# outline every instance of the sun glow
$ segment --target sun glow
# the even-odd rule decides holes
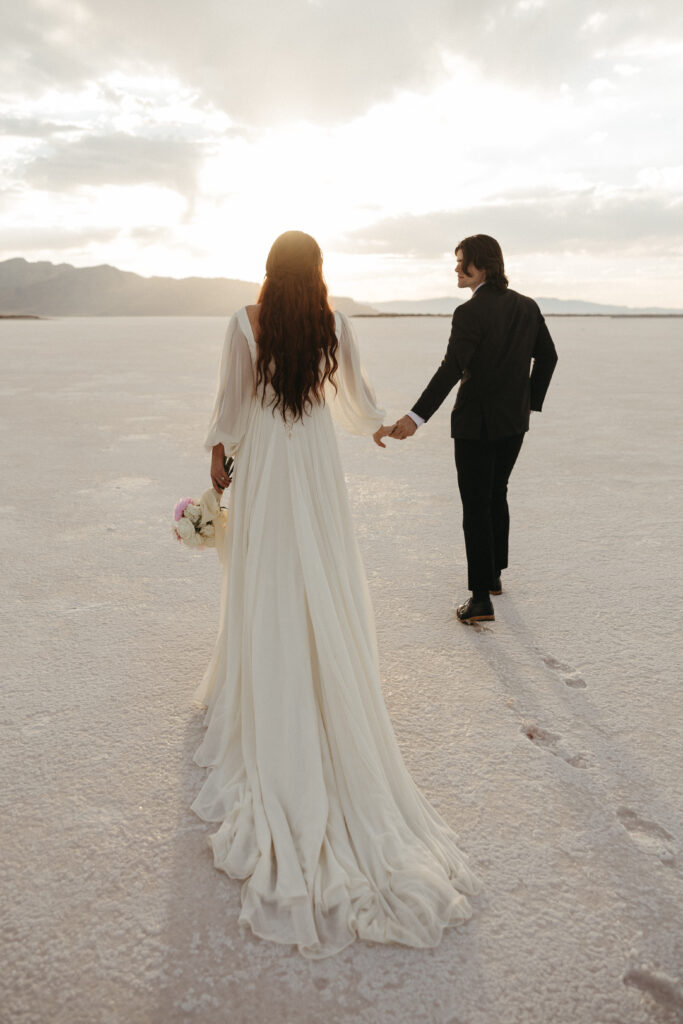
[[[77,91],[50,91],[23,102],[23,119],[7,125],[0,184],[4,244],[0,259],[23,253],[30,259],[65,259],[78,265],[106,262],[144,274],[222,276],[261,281],[268,249],[278,234],[293,227],[312,233],[322,245],[330,289],[368,301],[452,293],[452,247],[457,237],[480,229],[481,210],[493,224],[511,203],[522,211],[557,195],[557,210],[568,194],[623,196],[625,204],[638,194],[674,193],[681,179],[673,158],[645,171],[634,163],[630,127],[641,102],[635,76],[617,74],[605,90],[588,82],[582,94],[569,87],[545,94],[487,80],[467,61],[443,54],[444,81],[426,94],[403,91],[352,120],[319,127],[299,120],[270,129],[243,126],[170,76],[112,74]],[[524,285],[538,294],[561,291],[556,269],[573,265],[556,244],[550,260],[543,238],[525,240],[518,252],[504,233],[499,237],[508,257],[529,273]],[[613,302],[627,281],[631,299],[630,255],[605,239],[604,251],[617,280]],[[608,147],[616,170],[602,180],[595,168]]]

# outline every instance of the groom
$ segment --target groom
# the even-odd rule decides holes
[[[508,564],[509,512],[507,502],[507,483],[529,426],[530,410],[540,411],[557,361],[557,352],[536,302],[509,289],[500,244],[490,236],[479,234],[464,238],[455,249],[458,288],[471,288],[473,297],[455,309],[450,337],[444,359],[413,408],[391,428],[381,427],[374,439],[383,448],[382,436],[405,440],[432,416],[459,380],[460,384],[451,418],[451,434],[455,443],[455,461],[462,504],[470,599],[456,609],[458,618],[465,623],[495,619],[490,595],[502,593],[501,572]]]

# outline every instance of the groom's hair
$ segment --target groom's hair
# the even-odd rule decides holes
[[[463,271],[468,274],[470,264],[474,264],[477,269],[486,271],[486,282],[501,290],[507,288],[509,283],[505,273],[503,254],[500,245],[493,237],[483,234],[476,234],[465,238],[456,245],[455,252],[462,251],[463,257]]]

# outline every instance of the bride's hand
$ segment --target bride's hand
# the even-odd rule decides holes
[[[387,448],[386,447],[382,440],[383,437],[391,435],[395,425],[391,427],[385,427],[383,424],[373,435],[373,439],[377,445],[383,448]]]
[[[210,475],[213,486],[217,493],[221,494],[230,484],[230,479],[225,470],[224,464],[225,454],[223,444],[213,446],[212,453]]]

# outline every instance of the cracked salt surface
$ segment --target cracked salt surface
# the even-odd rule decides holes
[[[681,562],[681,448],[671,443],[682,420],[683,360],[676,321],[551,319],[561,359],[542,416],[535,416],[511,481],[512,561],[493,621],[478,629],[457,623],[453,607],[466,596],[463,545],[446,405],[413,440],[381,451],[364,439],[341,437],[342,456],[375,607],[385,696],[406,761],[416,781],[455,829],[485,887],[471,921],[429,952],[356,944],[329,961],[312,962],[239,930],[239,886],[212,868],[204,826],[189,809],[205,775],[191,760],[202,735],[202,717],[190,698],[210,654],[218,615],[219,571],[214,552],[193,555],[170,541],[169,519],[176,499],[207,487],[207,461],[201,447],[226,322],[212,319],[0,322],[4,401],[1,431],[4,710],[0,723],[3,921],[0,931],[0,1020],[9,1024],[174,1024],[178,1022],[381,1024],[664,1024],[683,1020],[682,760],[680,661]],[[406,411],[444,353],[448,320],[356,321],[369,373],[392,416]],[[656,603],[666,579],[666,609]]]

